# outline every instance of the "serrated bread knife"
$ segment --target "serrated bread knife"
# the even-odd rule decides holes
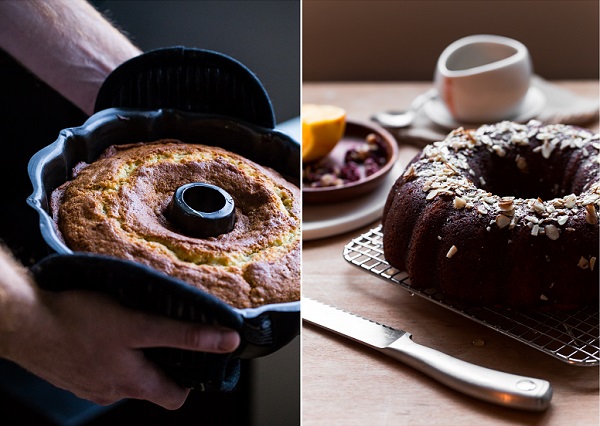
[[[506,373],[482,367],[457,359],[433,349],[414,343],[410,333],[383,325],[327,305],[303,296],[301,304],[301,312],[303,320],[364,344],[406,364],[424,373],[455,390],[482,400],[508,407],[534,411],[543,411],[549,406],[552,396],[552,387],[548,381]]]

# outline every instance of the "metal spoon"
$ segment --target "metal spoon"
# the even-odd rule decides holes
[[[401,112],[385,111],[374,114],[370,119],[385,127],[392,128],[402,128],[410,126],[416,118],[417,114],[426,103],[438,96],[437,90],[431,89],[426,92],[416,97],[409,106],[408,110]]]

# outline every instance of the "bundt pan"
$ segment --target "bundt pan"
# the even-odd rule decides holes
[[[274,117],[270,101],[261,84],[250,71],[238,62],[220,53],[178,47],[149,52],[124,64],[110,75],[101,90],[96,105],[97,112],[80,127],[63,129],[55,142],[35,154],[30,161],[28,171],[34,190],[26,202],[39,213],[41,234],[53,253],[34,266],[32,270],[40,287],[55,291],[82,289],[97,291],[113,296],[123,305],[180,320],[227,326],[240,331],[241,345],[235,353],[226,355],[202,353],[169,348],[152,348],[145,353],[182,386],[206,390],[228,391],[232,389],[238,381],[240,360],[268,355],[283,347],[300,333],[300,302],[272,304],[252,309],[237,309],[210,295],[183,282],[141,264],[90,253],[75,253],[65,245],[59,236],[51,216],[49,203],[52,191],[70,178],[73,167],[80,161],[92,162],[110,145],[173,138],[184,142],[218,146],[239,154],[264,166],[271,167],[298,186],[300,179],[300,148],[298,143],[286,134],[274,129]]]

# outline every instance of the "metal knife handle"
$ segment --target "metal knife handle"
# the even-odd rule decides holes
[[[386,347],[379,350],[389,356],[405,363],[446,385],[467,395],[483,400],[501,405],[533,411],[543,411],[548,407],[552,396],[552,388],[550,383],[544,380],[506,373],[478,366],[455,358],[433,349],[418,344],[411,340],[411,334],[407,333]]]

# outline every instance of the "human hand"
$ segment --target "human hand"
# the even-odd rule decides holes
[[[144,356],[142,349],[150,347],[171,347],[205,352],[226,353],[236,349],[240,341],[237,332],[219,327],[181,322],[124,308],[107,296],[87,291],[74,290],[61,292],[38,291],[20,319],[3,343],[7,350],[5,356],[58,387],[66,389],[80,397],[104,405],[126,398],[145,399],[168,409],[178,409],[186,400],[189,390],[179,386],[158,367]]]

